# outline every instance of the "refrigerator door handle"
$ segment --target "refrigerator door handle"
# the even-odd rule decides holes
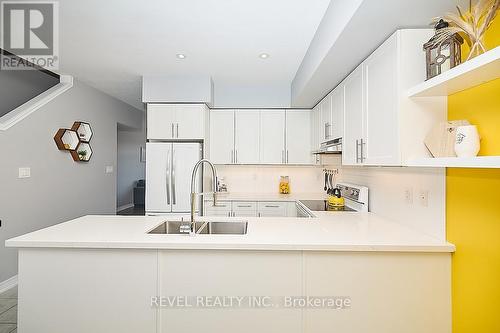
[[[166,187],[167,201],[167,205],[170,205],[170,178],[171,166],[170,151],[168,151],[167,154],[167,159],[166,178]]]
[[[176,200],[175,175],[175,164],[174,166],[175,160],[175,149],[176,148],[172,147],[172,159],[171,163],[172,167],[171,166],[172,182],[172,200],[174,205],[176,204]]]

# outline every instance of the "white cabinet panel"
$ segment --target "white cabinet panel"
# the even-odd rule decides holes
[[[260,162],[259,155],[259,144],[260,110],[235,110],[235,162],[238,164],[257,164]]]
[[[311,148],[311,110],[286,110],[286,153],[285,155],[286,163],[291,164],[311,164],[312,159]]]
[[[205,123],[207,110],[205,105],[199,104],[188,105],[180,104],[148,104],[147,109],[147,139],[204,139],[205,135]]]
[[[301,252],[277,251],[258,252],[254,251],[225,251],[222,256],[220,251],[200,251],[171,250],[159,252],[159,267],[160,277],[158,295],[178,295],[190,297],[205,296],[260,296],[281,297],[289,295],[300,295],[302,290]],[[200,332],[209,333],[236,332],[240,333],[273,332],[301,333],[302,309],[244,307],[240,308],[192,308],[184,307],[176,309],[163,309],[159,312],[160,332]]]
[[[210,160],[216,164],[229,164],[234,163],[234,110],[212,110],[210,118]]]
[[[285,110],[261,110],[260,117],[260,164],[278,164],[285,163]]]
[[[171,203],[170,170],[172,166],[171,152],[172,145],[163,143],[146,143],[146,158],[148,162],[146,164],[146,211],[165,212],[171,212]],[[156,161],[153,163],[150,161]]]
[[[344,131],[343,144],[342,161],[343,165],[355,165],[359,163],[361,151],[361,141],[364,132],[362,127],[363,123],[364,104],[363,100],[363,66],[359,65],[345,80],[344,119]]]
[[[320,103],[321,116],[320,134],[321,142],[323,142],[332,139],[331,133],[332,119],[331,120],[332,110],[331,95],[327,95]]]
[[[245,201],[233,201],[232,204],[232,216],[237,217],[256,217],[257,215],[257,202]]]
[[[285,202],[258,202],[258,216],[261,217],[282,217],[287,216],[287,203]]]
[[[147,104],[147,139],[172,139],[175,135],[174,131],[175,123],[175,106],[171,105],[159,104]]]
[[[206,107],[200,104],[194,105],[176,105],[176,112],[175,137],[179,139],[203,139],[205,135],[204,131],[205,127],[205,121]]]
[[[316,151],[320,148],[320,135],[319,131],[320,125],[320,105],[318,104],[312,109],[311,120],[311,152]],[[320,164],[320,156],[315,154],[314,156],[313,154],[313,164],[317,165]]]
[[[366,140],[365,159],[364,164],[371,165],[400,165],[399,143],[398,132],[399,128],[398,115],[397,76],[397,34],[394,34],[364,62],[365,90],[366,107],[365,110],[365,136]]]
[[[213,200],[209,200],[205,201],[204,211],[204,215],[207,216],[212,216],[229,217],[231,214],[231,202],[229,201],[217,201],[217,206],[213,206]]]
[[[330,128],[331,132],[331,138],[333,139],[342,138],[343,136],[344,118],[343,120],[344,112],[344,81],[335,88],[331,94],[332,110],[332,123]]]

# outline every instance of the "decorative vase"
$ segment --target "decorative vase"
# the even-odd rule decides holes
[[[467,126],[461,126],[457,127],[456,131],[455,152],[458,157],[476,157],[480,149],[480,140],[476,125],[469,125]]]

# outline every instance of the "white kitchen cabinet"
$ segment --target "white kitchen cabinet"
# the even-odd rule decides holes
[[[256,164],[260,163],[260,154],[259,150],[260,146],[260,137],[259,133],[260,123],[260,110],[235,110],[235,164]]]
[[[257,212],[259,217],[282,217],[287,216],[287,202],[258,202],[257,207]]]
[[[277,164],[286,163],[285,138],[285,110],[261,110],[260,115],[260,164]]]
[[[331,117],[331,124],[330,128],[331,134],[331,139],[343,138],[344,116],[344,82],[340,83],[331,93],[331,106],[332,104],[331,112],[332,110]]]
[[[160,140],[165,139],[205,139],[205,123],[207,116],[208,108],[203,104],[147,104],[147,138]]]
[[[446,97],[430,97],[417,103],[408,97],[407,90],[416,84],[425,80],[425,56],[420,46],[433,35],[432,29],[403,29],[394,33],[378,48],[353,72],[344,80],[344,122],[343,165],[404,166],[408,161],[417,156],[428,156],[429,154],[424,144],[425,137],[435,124],[446,120]]]
[[[312,109],[311,114],[311,136],[310,134],[311,140],[311,152],[317,151],[320,147],[320,136],[319,132],[320,122],[320,108],[319,104]],[[320,164],[320,156],[316,154],[313,154],[312,159],[314,165],[316,165]]]
[[[256,217],[257,215],[257,202],[249,201],[233,201],[232,204],[232,216],[235,217]]]
[[[216,164],[229,164],[234,163],[234,121],[234,110],[212,110],[210,117],[210,160]]]
[[[212,216],[227,217],[231,216],[231,201],[217,201],[217,205],[215,207],[213,204],[213,200],[207,200],[205,201],[204,202],[204,215],[207,216]]]
[[[332,107],[331,96],[329,93],[320,103],[320,116],[321,120],[320,127],[320,137],[321,141],[319,142],[324,142],[332,139],[331,131],[332,123]]]
[[[398,99],[397,56],[398,52],[397,43],[398,34],[394,34],[368,57],[363,64],[364,68],[365,86],[365,92],[364,97],[366,102],[364,113],[365,131],[364,136],[363,163],[367,165],[400,165],[398,115]]]
[[[342,165],[356,165],[361,163],[360,155],[362,151],[363,139],[364,130],[363,130],[364,98],[363,65],[359,65],[344,81],[344,87],[345,91],[344,96],[344,131],[342,153]]]
[[[311,151],[311,110],[290,109],[286,111],[286,147],[285,160],[287,164],[311,164],[313,157]]]

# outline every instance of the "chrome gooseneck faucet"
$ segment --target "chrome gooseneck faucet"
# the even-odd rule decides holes
[[[196,232],[194,217],[195,214],[196,198],[197,195],[211,194],[213,195],[213,201],[214,207],[216,204],[216,195],[218,190],[217,179],[217,173],[215,167],[212,162],[206,159],[200,159],[195,165],[192,173],[191,184],[190,207],[191,207],[190,212],[190,227],[189,234],[193,236]],[[212,173],[213,192],[196,193],[196,176],[199,168],[202,164],[206,163],[210,166]]]

